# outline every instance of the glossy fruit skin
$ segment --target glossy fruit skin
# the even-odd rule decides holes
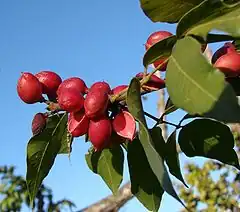
[[[119,135],[132,141],[136,135],[136,125],[135,121],[133,117],[129,112],[125,111],[121,111],[120,113],[116,115],[112,122],[113,130]]]
[[[147,50],[152,46],[158,42],[169,37],[173,35],[173,34],[167,31],[159,31],[152,33],[148,38],[146,43],[145,45],[145,49]],[[166,59],[167,58],[163,58],[158,60],[153,63],[153,67],[156,68],[161,64],[162,64],[161,68],[158,70],[162,71],[166,71],[167,63],[167,62],[163,64],[163,63]]]
[[[84,110],[79,111],[74,113],[70,113],[70,115],[68,121],[68,130],[73,137],[79,137],[86,134],[88,132],[89,124],[90,121],[86,115],[85,116]]]
[[[120,93],[122,91],[128,87],[128,85],[120,85],[112,89],[111,94],[116,95]]]
[[[85,83],[81,78],[76,77],[73,77],[69,78],[63,81],[60,85],[57,91],[57,95],[58,95],[65,90],[71,89],[72,90],[76,90],[82,94],[83,95],[87,93],[88,89]]]
[[[236,52],[231,52],[224,55],[223,55],[215,62],[214,67],[219,69],[220,71],[224,73],[226,77],[235,77],[240,75],[240,54]]]
[[[28,104],[31,104],[42,101],[43,100],[42,93],[42,86],[40,82],[38,80],[33,74],[26,72],[22,74],[18,81],[17,86],[17,90],[18,94],[22,101],[23,101]]]
[[[95,149],[95,151],[100,151],[104,148],[109,145],[110,138],[112,133],[112,127],[110,119],[107,117],[103,117],[103,118],[96,120],[90,120],[89,128],[88,131],[89,139],[93,145]]]
[[[41,71],[35,75],[41,83],[42,85],[44,95],[45,94],[52,96],[56,96],[56,92],[59,86],[62,82],[62,80],[60,76],[54,72],[50,71]]]
[[[46,124],[47,116],[45,114],[41,113],[37,113],[37,115],[36,113],[32,121],[32,132],[33,136],[37,135],[43,131],[46,126]]]
[[[212,58],[211,62],[212,60],[212,64],[216,64],[215,63],[220,57],[224,55],[232,52],[236,52],[235,46],[230,42],[227,42],[213,54]]]
[[[81,110],[83,108],[84,104],[84,98],[81,93],[74,89],[68,89],[66,90],[62,90],[60,94],[59,92],[58,99],[58,101],[60,108],[68,112],[77,112]]]
[[[152,75],[150,80],[143,86],[144,89],[148,91],[158,90],[164,88],[165,88],[165,81],[157,76],[156,75]],[[142,73],[144,72],[141,72],[139,73],[135,76],[139,78],[142,79],[144,74]]]
[[[91,119],[101,118],[99,117],[104,116],[105,116],[109,102],[109,95],[111,90],[109,85],[104,82],[100,82],[93,84],[89,90],[89,91],[84,102],[84,107],[86,115]]]
[[[107,93],[110,93],[111,91],[111,89],[108,83],[104,81],[99,81],[101,82],[95,82],[90,88],[91,91],[96,90],[94,89],[98,90],[98,89],[102,90]]]
[[[157,31],[155,32],[154,32],[149,36],[145,45],[145,49],[147,50],[153,45],[161,40],[166,39],[168,37],[172,36],[173,34],[167,31]]]

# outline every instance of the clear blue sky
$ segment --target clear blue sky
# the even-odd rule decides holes
[[[43,69],[50,69],[60,74],[63,79],[73,76],[78,76],[84,79],[89,86],[95,81],[106,80],[113,86],[129,83],[132,76],[143,70],[142,59],[144,52],[144,43],[151,32],[158,30],[167,30],[175,33],[175,27],[171,25],[152,23],[141,11],[138,0],[132,1],[124,0],[120,1],[100,0],[86,1],[65,1],[53,0],[31,1],[24,0],[18,1],[2,0],[0,4],[0,71],[1,121],[1,144],[0,165],[8,164],[17,166],[17,173],[25,175],[26,169],[26,146],[31,134],[31,123],[33,115],[40,111],[44,111],[44,105],[39,104],[33,105],[27,105],[20,101],[16,92],[16,84],[21,72],[25,71],[35,73]],[[89,171],[86,165],[84,156],[89,146],[81,139],[77,139],[74,143],[70,164],[67,156],[58,156],[54,166],[44,182],[52,188],[56,199],[67,197],[75,202],[79,210],[111,193],[100,178]],[[182,207],[168,195],[164,195],[161,211],[177,211]],[[122,211],[146,211],[137,200],[133,200],[122,209]],[[152,95],[145,105],[147,111],[156,115],[156,95]],[[182,114],[178,113],[171,117],[171,120],[177,119]],[[128,179],[127,168],[125,170],[125,183]]]

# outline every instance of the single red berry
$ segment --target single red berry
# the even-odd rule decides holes
[[[112,132],[112,127],[110,119],[106,117],[96,120],[90,120],[89,128],[88,131],[89,139],[93,145],[96,151],[100,151],[107,146],[108,146]]]
[[[152,46],[158,42],[169,37],[173,35],[173,34],[167,31],[159,31],[152,33],[148,38],[146,43],[145,45],[145,49],[147,50]],[[158,69],[161,71],[166,71],[167,63],[166,61],[165,63],[163,62],[167,59],[166,58],[162,58],[158,60],[153,63],[153,67],[156,68],[160,65],[163,65]]]
[[[211,60],[213,65],[214,63],[215,65],[215,63],[220,57],[224,55],[232,52],[236,52],[235,46],[230,42],[226,42],[225,44],[214,53]]]
[[[60,92],[58,96],[58,101],[60,108],[68,112],[76,112],[80,111],[83,107],[84,103],[84,98],[82,94],[76,90],[72,89],[69,89],[65,90],[61,90],[61,94]]]
[[[153,33],[149,36],[145,45],[145,49],[147,50],[156,43],[173,35],[173,34],[167,31],[157,31]]]
[[[84,107],[86,115],[91,119],[98,118],[105,115],[106,113],[109,101],[109,94],[111,90],[108,84],[104,82],[98,82],[98,83],[91,86],[84,102]]]
[[[62,82],[62,80],[60,76],[54,72],[50,71],[41,71],[35,75],[42,84],[43,89],[43,93],[51,96],[55,96],[56,98],[56,92],[59,86]]]
[[[121,111],[120,113],[115,116],[112,123],[114,131],[119,135],[130,140],[131,141],[133,140],[136,134],[136,125],[134,117],[128,112],[126,111]]]
[[[88,89],[84,81],[81,79],[77,77],[73,77],[69,78],[63,81],[60,85],[57,91],[58,96],[59,94],[60,93],[65,90],[69,89],[73,90],[77,90],[79,92],[84,95],[85,94],[87,93]]]
[[[108,83],[103,81],[99,81],[101,82],[96,82],[91,86],[89,90],[91,90],[91,91],[96,89],[97,91],[98,89],[102,90],[107,93],[110,93],[111,89]]]
[[[23,101],[28,104],[31,104],[42,101],[43,100],[42,93],[42,86],[40,82],[38,80],[33,74],[26,72],[22,74],[18,81],[17,86],[17,90],[18,94],[22,101]]]
[[[223,55],[215,62],[214,67],[219,69],[220,71],[224,73],[226,77],[232,77],[239,76],[240,74],[240,54],[236,52],[231,52],[224,55]]]
[[[68,122],[68,130],[73,137],[78,137],[84,135],[88,132],[89,125],[89,121],[90,121],[86,115],[85,114],[83,110],[81,110],[81,111],[73,113],[70,113],[69,119]]]
[[[44,130],[46,126],[46,122],[47,116],[45,114],[41,113],[37,113],[34,117],[32,121],[32,132],[34,136],[39,134],[40,133]]]
[[[122,91],[128,87],[128,85],[120,85],[112,89],[111,93],[114,95],[116,95],[120,93]]]

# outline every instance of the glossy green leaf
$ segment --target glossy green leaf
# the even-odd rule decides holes
[[[168,99],[165,106],[164,114],[167,115],[174,112],[180,108],[177,108],[172,102],[170,98],[168,98]]]
[[[134,195],[148,210],[157,212],[160,206],[160,204],[164,191],[158,181],[158,180],[150,167],[146,156],[142,146],[138,138],[135,138],[128,146],[128,154],[127,154],[129,170],[131,183],[131,190]],[[139,158],[141,158],[141,162],[139,162]]]
[[[163,22],[174,23],[178,22],[181,17],[187,12],[194,7],[203,1],[204,0],[187,0],[183,1],[179,0],[170,0],[172,1],[166,0],[140,0],[141,6],[142,9],[146,16],[150,18],[153,22]]]
[[[174,176],[179,180],[187,187],[187,186],[182,176],[181,172],[179,159],[177,150],[176,145],[176,131],[173,132],[170,136],[167,141],[167,143],[166,144],[162,135],[162,131],[160,127],[155,127],[151,129],[150,132],[152,138],[153,144],[155,148],[159,154],[166,162],[168,166],[170,173]]]
[[[177,200],[185,207],[174,189],[171,181],[165,166],[164,163],[163,159],[158,153],[154,147],[152,139],[149,133],[144,115],[140,92],[140,82],[137,78],[133,78],[131,81],[127,94],[127,104],[129,112],[133,115],[138,122],[139,124],[139,131],[138,136],[148,160],[150,166],[152,170],[156,176],[160,184],[164,190],[165,191]]]
[[[186,14],[180,21],[177,27],[177,35],[179,38],[186,34],[191,34],[200,36],[206,38],[207,34],[213,29],[227,32],[234,36],[240,36],[240,30],[239,32],[240,24],[240,4],[234,4],[230,5],[225,3],[222,1],[212,1],[206,0],[197,6]]]
[[[239,169],[240,169],[238,158],[236,153],[233,148],[234,148],[234,138],[232,132],[228,126],[216,121],[208,119],[197,119],[186,125],[180,131],[178,140],[181,149],[188,157],[201,156],[208,158],[215,159],[227,164],[234,166]]]
[[[31,138],[27,146],[27,173],[26,180],[30,198],[32,203],[44,178],[47,176],[50,170],[61,147],[62,138],[66,126],[67,118],[66,114],[57,116],[57,115],[48,118],[46,127],[42,133],[38,135]]]
[[[149,48],[145,54],[143,60],[143,65],[146,67],[151,64],[157,60],[161,58],[165,58],[170,56],[172,51],[172,49],[175,44],[177,40],[176,36],[172,36],[158,42]]]
[[[124,156],[123,151],[120,145],[115,145],[111,148],[102,150],[103,151],[97,152],[91,151],[87,154],[85,156],[86,161],[89,168],[91,170],[96,174],[98,174],[104,181],[114,194],[117,193],[117,192],[122,181],[123,171]]]
[[[166,84],[169,95],[172,101],[175,106],[183,109],[191,115],[198,114],[203,115],[211,110],[211,115],[209,112],[206,116],[216,117],[225,121],[238,121],[240,116],[240,111],[234,91],[225,82],[224,75],[217,69],[213,68],[200,51],[201,45],[193,38],[188,36],[183,39],[179,40],[176,45],[168,63],[166,74]],[[227,111],[226,113],[222,113],[223,109]],[[228,108],[234,109],[228,112]]]

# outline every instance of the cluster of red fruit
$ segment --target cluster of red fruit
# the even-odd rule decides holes
[[[17,85],[17,91],[20,98],[27,104],[32,104],[38,102],[44,102],[48,104],[52,103],[55,105],[54,110],[65,111],[69,114],[68,119],[68,132],[74,137],[78,137],[87,134],[95,149],[96,150],[100,150],[111,145],[112,140],[122,142],[126,139],[133,140],[136,135],[136,124],[134,118],[128,111],[127,106],[118,102],[112,103],[110,100],[111,96],[117,95],[128,87],[127,85],[121,85],[111,89],[108,83],[104,82],[95,82],[88,90],[88,88],[83,80],[77,77],[72,77],[63,81],[59,75],[51,71],[42,71],[34,75],[28,72],[22,73]],[[142,87],[143,93],[146,93],[161,89],[165,87],[165,81],[155,75],[152,75],[149,81]],[[32,124],[32,130],[34,135],[38,134],[44,129],[49,113],[37,113],[34,117]],[[151,46],[160,40],[172,35],[170,32],[161,31],[160,32],[154,33],[148,38],[146,45],[146,51]],[[139,73],[136,75],[140,80],[144,78],[144,73]],[[164,60],[154,63],[156,67],[161,64]],[[162,70],[167,69],[165,65],[160,69]],[[48,100],[43,97],[43,93],[47,96]]]
[[[42,71],[35,75],[28,73],[23,73],[20,78],[17,85],[18,96],[26,103],[30,104],[38,102],[47,102],[41,94],[46,94],[50,100],[51,99],[55,98],[58,104],[59,110],[69,112],[68,125],[68,131],[73,137],[77,137],[88,134],[89,138],[96,150],[100,150],[110,145],[111,137],[113,132],[122,137],[131,140],[135,137],[136,131],[136,126],[135,121],[131,114],[128,112],[126,108],[117,106],[110,103],[110,95],[116,95],[117,94],[127,87],[127,85],[119,86],[111,90],[109,84],[105,82],[96,82],[88,89],[84,81],[76,76],[62,81],[59,75],[51,71]],[[39,113],[35,115],[32,125],[33,134],[37,134],[46,124],[47,114]]]
[[[238,52],[233,44],[229,42],[226,42],[224,45],[215,52],[212,58],[212,63],[214,67],[219,69],[220,71],[224,73],[227,78],[230,77],[238,77],[240,74],[240,53]]]

